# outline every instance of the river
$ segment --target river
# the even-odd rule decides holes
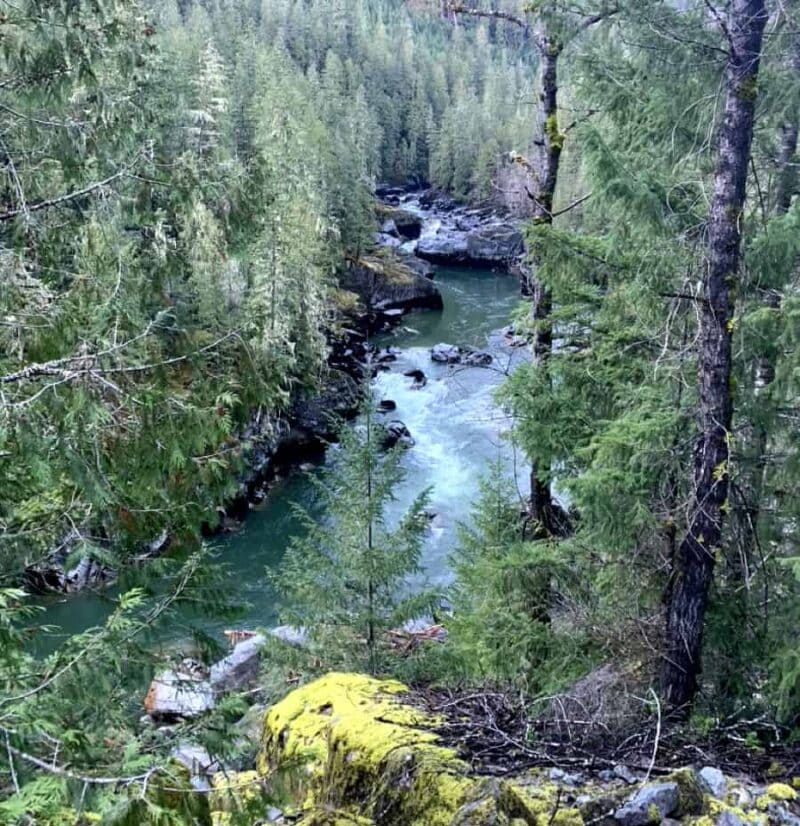
[[[467,520],[480,480],[493,460],[502,455],[513,468],[511,449],[503,435],[510,423],[493,401],[493,393],[508,366],[523,353],[508,348],[497,331],[506,324],[519,298],[519,281],[510,275],[482,270],[437,267],[435,279],[444,297],[444,311],[421,311],[404,316],[400,327],[375,339],[377,345],[398,347],[403,351],[389,372],[380,373],[374,383],[375,399],[393,399],[398,408],[386,418],[403,420],[417,444],[402,456],[407,476],[396,492],[398,511],[404,509],[421,490],[431,487],[431,508],[436,512],[422,558],[429,584],[445,583],[448,576],[448,557],[457,541],[458,523]],[[265,579],[266,570],[277,565],[299,527],[294,511],[295,504],[314,510],[314,488],[305,474],[296,473],[275,483],[261,508],[252,512],[239,531],[211,540],[228,572],[234,599],[246,608],[236,620],[213,617],[191,618],[205,632],[221,639],[222,630],[231,626],[245,628],[268,626],[276,622],[275,597]],[[43,621],[57,627],[41,641],[45,651],[53,648],[59,640],[104,622],[117,591],[113,588],[100,593],[84,592],[73,596],[48,598]],[[432,363],[429,347],[440,342],[473,346],[493,352],[496,366],[489,369],[449,367]],[[403,373],[412,368],[422,369],[429,379],[426,387],[417,390]],[[185,624],[178,622],[170,632],[170,643],[189,637],[189,621]]]

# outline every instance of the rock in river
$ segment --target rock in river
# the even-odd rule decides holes
[[[464,232],[453,227],[443,227],[435,234],[422,237],[417,246],[417,255],[435,263],[446,264],[465,264],[469,266],[484,268],[507,267],[522,255],[524,248],[524,241],[520,230],[511,223],[495,223]]]
[[[425,387],[427,383],[427,378],[424,372],[419,369],[413,369],[405,372],[404,376],[408,377],[413,379],[412,389],[420,389]]]
[[[463,362],[466,366],[473,367],[479,367],[483,368],[488,367],[492,364],[493,358],[491,354],[481,351],[475,351],[473,352],[469,352],[463,360]]]
[[[433,361],[443,364],[463,364],[468,367],[489,367],[493,361],[493,355],[484,351],[479,351],[472,348],[440,343],[431,348],[430,354]]]
[[[189,673],[179,670],[166,670],[155,677],[151,684],[144,701],[145,710],[150,717],[163,720],[186,719],[197,717],[213,709],[215,704],[214,690],[208,681],[194,673]]]
[[[368,309],[382,311],[384,315],[400,310],[397,317],[412,309],[443,309],[443,302],[441,293],[428,277],[429,269],[426,264],[413,256],[384,250],[383,254],[363,256],[351,264],[342,281],[343,288],[356,294]]]
[[[456,364],[460,362],[462,353],[461,349],[457,346],[444,343],[440,343],[431,348],[431,359],[437,363],[450,364]]]
[[[405,448],[413,447],[415,443],[413,437],[405,424],[397,419],[388,423],[385,428],[386,433],[383,442],[383,449],[390,449],[398,445]]]

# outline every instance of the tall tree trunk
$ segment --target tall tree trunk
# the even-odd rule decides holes
[[[539,68],[539,103],[531,171],[533,187],[529,192],[533,203],[533,221],[535,225],[553,225],[553,205],[564,138],[559,130],[558,103],[558,62],[562,47],[543,30],[535,36],[540,55]],[[532,269],[527,275],[526,291],[531,297],[531,313],[534,327],[533,348],[533,362],[539,370],[547,371],[549,358],[552,352],[552,330],[550,318],[552,310],[551,292],[537,277],[539,263],[535,251],[532,257]],[[533,461],[530,476],[530,516],[536,526],[536,534],[543,536],[551,536],[564,532],[558,516],[560,510],[553,501],[550,484],[550,467],[537,466]]]
[[[667,706],[673,710],[689,708],[698,690],[704,623],[717,552],[720,546],[729,486],[729,440],[733,412],[731,378],[732,372],[732,317],[740,265],[742,217],[753,132],[756,93],[763,34],[767,18],[764,0],[731,0],[725,36],[729,37],[729,53],[725,77],[725,110],[720,136],[708,230],[707,265],[701,309],[698,362],[698,379],[700,403],[700,431],[695,450],[693,489],[687,530],[678,549],[674,582],[667,611],[666,650],[662,668],[662,689]]]
[[[782,125],[779,155],[777,159],[777,181],[775,210],[778,215],[783,215],[790,209],[792,198],[797,190],[797,173],[796,169],[798,142],[798,118],[796,108],[793,105],[791,114]],[[792,82],[800,82],[800,36],[794,42],[789,61],[791,71],[794,76]]]

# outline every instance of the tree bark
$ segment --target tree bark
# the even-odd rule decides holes
[[[712,202],[708,224],[707,261],[699,331],[698,382],[700,404],[699,433],[695,449],[692,499],[690,503],[687,529],[678,549],[674,581],[667,612],[666,649],[662,667],[662,690],[667,707],[673,711],[688,709],[697,694],[704,624],[717,551],[720,547],[729,487],[729,442],[733,411],[731,379],[732,371],[732,317],[740,266],[742,217],[753,134],[756,92],[763,34],[767,18],[764,0],[731,0],[726,30],[730,48],[725,75],[725,111],[720,133]]]
[[[777,162],[777,179],[775,211],[779,215],[784,215],[791,206],[792,199],[797,189],[797,173],[796,169],[798,142],[798,121],[797,112],[793,111],[791,116],[782,124],[780,146]],[[789,64],[796,83],[800,79],[800,38],[796,38],[789,59]]]
[[[559,131],[558,102],[558,61],[563,47],[542,30],[535,36],[540,57],[539,68],[539,102],[531,168],[533,188],[529,191],[533,206],[533,224],[539,226],[550,226],[553,222],[553,207],[564,137]],[[531,315],[533,323],[533,361],[538,370],[547,371],[549,359],[552,353],[552,329],[550,320],[552,305],[550,291],[537,277],[540,262],[534,249],[531,262],[532,267],[526,276],[525,292],[531,297]],[[531,488],[529,510],[538,536],[553,536],[563,531],[558,517],[560,510],[553,501],[550,483],[550,468],[539,466],[532,462],[530,481]]]

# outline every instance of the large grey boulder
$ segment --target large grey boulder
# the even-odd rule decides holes
[[[614,815],[615,820],[623,826],[643,826],[667,817],[678,809],[680,801],[680,793],[678,784],[674,782],[663,783],[644,786],[622,807],[617,810]]]
[[[407,239],[412,240],[419,238],[421,234],[423,223],[422,218],[415,213],[401,209],[392,211],[390,218],[400,236]]]
[[[435,263],[446,264],[462,264],[473,267],[486,268],[504,268],[509,266],[524,253],[524,243],[522,235],[518,228],[509,223],[494,223],[466,231],[451,227],[442,227],[436,234],[423,236],[417,244],[417,255]]]
[[[440,292],[430,279],[430,267],[410,254],[388,253],[381,256],[365,256],[350,267],[343,277],[341,285],[344,289],[356,293],[367,308],[384,312],[398,309],[404,312],[414,309],[443,309],[443,300]]]
[[[169,669],[156,676],[151,684],[144,701],[145,710],[150,717],[161,720],[188,719],[197,717],[213,709],[215,704],[215,695],[211,684],[200,675]]]
[[[467,253],[468,247],[466,234],[453,230],[442,229],[434,235],[426,235],[419,240],[416,251],[417,255],[434,263],[447,264],[465,263],[468,257]]]
[[[467,260],[473,266],[496,267],[507,266],[522,255],[524,248],[524,242],[521,232],[514,226],[510,224],[498,224],[480,228],[469,233],[467,237]]]
[[[261,659],[261,653],[267,639],[262,635],[258,634],[237,644],[227,656],[213,665],[210,670],[210,683],[215,692],[220,693],[240,689],[255,683],[258,677]]]
[[[724,774],[717,768],[708,766],[701,769],[698,774],[698,778],[701,785],[709,794],[718,799],[724,799],[727,791],[727,781]]]

